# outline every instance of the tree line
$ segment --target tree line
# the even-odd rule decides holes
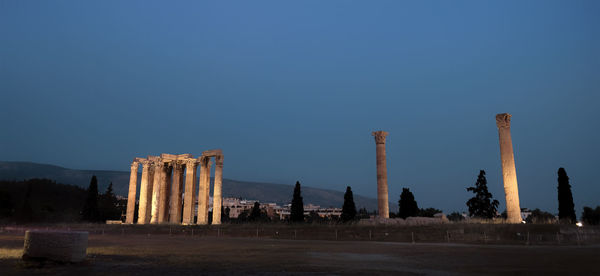
[[[492,194],[488,191],[487,182],[484,169],[480,171],[474,186],[465,189],[475,195],[466,202],[468,209],[468,216],[473,218],[490,219],[501,217],[506,218],[506,212],[499,214],[497,209],[500,201],[493,199]],[[559,205],[558,222],[571,224],[577,221],[569,179],[564,168],[559,168],[558,173],[558,201]],[[442,210],[432,208],[420,209],[412,192],[407,188],[403,188],[398,203],[399,209],[397,214],[390,213],[390,217],[398,217],[402,218],[413,217],[431,217],[438,213],[442,213]],[[556,221],[555,216],[539,209],[534,209],[526,219],[526,223],[552,223]],[[583,223],[590,225],[596,225],[600,224],[600,205],[594,209],[584,205],[582,216]],[[463,215],[457,212],[453,212],[446,217],[453,221],[459,221],[464,219]]]
[[[32,223],[77,222],[85,221],[96,222],[103,222],[107,220],[119,220],[126,203],[117,199],[112,190],[112,182],[105,193],[98,194],[96,177],[91,178],[90,188],[86,190],[76,186],[63,184],[47,179],[32,179],[20,181],[0,181],[0,221],[23,224]],[[96,194],[95,198],[89,195]]]
[[[99,194],[96,176],[92,176],[89,187],[85,190],[76,186],[60,184],[48,179],[33,179],[21,181],[0,181],[0,221],[12,221],[20,223],[39,222],[75,222],[79,221],[96,222],[102,222],[122,219],[126,206],[125,200],[116,198],[111,182],[104,193]],[[286,221],[292,223],[314,222],[321,223],[350,223],[363,218],[369,218],[377,213],[362,208],[357,211],[351,187],[346,188],[341,214],[339,218],[322,218],[315,211],[305,215],[300,183],[297,181],[293,191],[289,217]],[[481,170],[474,185],[465,189],[475,195],[466,202],[468,209],[469,217],[488,219],[505,216],[505,212],[499,215],[497,210],[499,203],[488,190],[485,170]],[[568,177],[564,168],[558,168],[558,185],[559,221],[565,223],[574,223],[577,218],[575,212],[571,188]],[[398,203],[399,208],[397,213],[390,212],[390,217],[406,218],[411,217],[431,217],[443,211],[435,208],[419,208],[413,193],[407,188],[403,188]],[[259,202],[255,202],[254,206],[234,219],[229,216],[230,208],[223,208],[221,212],[223,223],[271,222],[275,220],[267,215],[265,211],[261,209]],[[600,205],[595,208],[584,206],[581,218],[584,223],[590,225],[600,225]],[[552,214],[535,208],[527,219],[526,223],[549,223],[554,222],[555,218]],[[457,212],[453,212],[447,216],[449,220],[455,221],[464,219],[463,215]]]

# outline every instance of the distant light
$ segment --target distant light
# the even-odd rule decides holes
[[[581,227],[583,226],[582,222],[578,222],[577,221],[576,226]]]

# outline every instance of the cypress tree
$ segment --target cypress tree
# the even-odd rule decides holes
[[[586,225],[599,225],[600,223],[600,206],[597,206],[594,210],[592,207],[584,206],[582,216],[581,218]]]
[[[255,202],[251,211],[249,218],[250,221],[255,221],[260,219],[261,215],[260,204],[259,202]]]
[[[411,191],[407,188],[403,188],[403,190],[400,196],[399,205],[399,211],[398,216],[404,219],[408,217],[414,216],[418,216],[417,215],[419,211],[418,205],[414,198],[414,196]]]
[[[99,220],[98,199],[98,192],[97,179],[95,175],[93,175],[87,192],[87,196],[82,211],[82,220],[94,222]]]
[[[221,206],[221,220],[222,222],[226,222],[230,221],[230,208],[228,207]]]
[[[303,222],[304,220],[303,197],[302,199],[301,192],[301,186],[298,180],[295,185],[291,206],[290,219],[290,221],[295,222]]]
[[[558,171],[558,194],[559,216],[559,220],[568,223],[574,223],[576,220],[576,216],[574,208],[573,195],[572,197],[571,187],[569,183],[569,178],[564,168],[560,167]]]
[[[353,198],[353,193],[350,186],[348,186],[344,195],[344,201],[341,215],[340,219],[344,222],[350,221],[355,219],[357,211],[356,212],[356,207]]]
[[[106,193],[105,191],[105,196],[107,196],[107,197],[112,199],[112,198],[116,199],[116,198],[113,191],[113,184],[111,181],[109,185],[107,188]]]
[[[472,192],[475,194],[473,198],[469,199],[466,204],[469,209],[469,215],[472,217],[488,218],[492,218],[496,216],[497,208],[500,203],[496,200],[492,200],[492,194],[488,190],[487,186],[487,182],[484,170],[480,170],[480,172],[474,187],[468,187],[467,190]]]
[[[120,218],[122,211],[117,206],[117,199],[113,191],[113,185],[111,181],[105,193],[99,196],[99,201],[98,206],[99,208],[100,220],[104,221],[109,220],[115,220]]]

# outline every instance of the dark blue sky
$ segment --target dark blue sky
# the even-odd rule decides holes
[[[200,153],[206,149],[223,148],[225,155],[225,178],[293,184],[298,179],[304,185],[343,191],[348,184],[359,194],[376,197],[375,144],[370,131],[383,129],[389,132],[387,148],[390,200],[397,201],[403,186],[411,189],[421,207],[438,207],[445,211],[466,210],[465,201],[471,196],[464,188],[473,185],[480,169],[486,169],[489,189],[505,209],[495,114],[506,112],[513,114],[512,130],[522,207],[538,208],[557,213],[557,169],[564,166],[570,176],[578,216],[583,205],[600,205],[600,185],[597,174],[600,163],[600,2],[596,1],[315,1],[287,2],[228,1],[224,3],[128,1],[103,1],[99,3],[76,1],[0,1],[0,124],[0,160],[16,160],[49,163],[77,169],[128,170],[132,157],[164,153]]]

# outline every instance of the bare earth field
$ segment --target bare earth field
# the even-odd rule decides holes
[[[360,274],[364,275],[387,274],[547,274],[561,275],[568,274],[600,275],[600,245],[531,245],[466,244],[446,243],[415,243],[360,241],[292,240],[271,238],[188,236],[133,234],[129,235],[107,234],[90,235],[87,261],[81,264],[29,263],[21,261],[23,238],[21,234],[2,233],[0,237],[0,275],[191,275],[214,274],[222,275],[253,274],[257,275],[282,274],[292,275],[305,274]]]

